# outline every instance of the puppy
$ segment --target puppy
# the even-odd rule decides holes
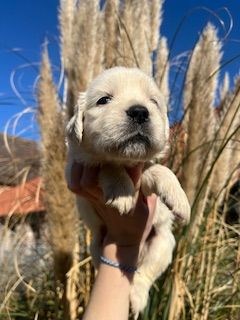
[[[138,69],[116,67],[105,71],[90,84],[86,92],[81,94],[73,117],[67,125],[68,151],[68,162],[66,170],[66,176],[69,180],[71,167],[74,160],[89,166],[100,165],[99,184],[103,192],[107,205],[117,208],[120,214],[128,214],[135,204],[137,197],[133,183],[125,168],[133,166],[142,161],[145,165],[141,179],[141,189],[145,197],[153,193],[158,196],[153,225],[154,231],[154,236],[144,247],[138,260],[138,272],[135,273],[130,296],[131,306],[136,318],[146,305],[150,288],[154,281],[166,270],[172,259],[172,253],[175,245],[175,241],[171,229],[174,217],[179,219],[184,223],[188,223],[190,216],[190,208],[187,198],[176,177],[169,169],[153,162],[163,153],[168,141],[169,126],[167,116],[167,109],[164,99],[153,80]],[[91,249],[95,266],[99,263],[102,222],[91,205],[86,199],[77,196],[77,203],[81,217],[92,231],[93,237]]]

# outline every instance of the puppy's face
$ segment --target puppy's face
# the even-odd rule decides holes
[[[132,160],[145,160],[153,158],[156,154],[162,151],[168,139],[168,125],[166,105],[162,96],[153,80],[138,69],[132,69],[120,67],[116,67],[105,71],[92,82],[84,95],[80,96],[79,105],[75,117],[72,123],[75,132],[81,145],[91,154],[101,156],[107,155],[111,158],[117,160],[131,159]]]

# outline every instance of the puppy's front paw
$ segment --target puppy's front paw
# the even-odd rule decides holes
[[[191,210],[188,199],[187,198],[185,193],[181,187],[176,189],[174,193],[174,194],[164,192],[159,195],[161,199],[161,200],[169,209],[174,215],[177,220],[184,225],[189,223]]]
[[[190,219],[190,214],[191,210],[188,199],[177,178],[171,170],[161,165],[153,165],[146,169],[142,177],[142,190],[145,196],[154,193],[158,195],[163,203],[165,204],[174,215],[179,222],[183,224],[187,224]]]
[[[134,204],[134,201],[132,196],[118,196],[120,197],[112,198],[112,197],[106,201],[106,205],[108,205],[115,208],[119,211],[120,214],[126,214],[130,212],[133,208]]]
[[[134,206],[135,192],[135,188],[132,181],[128,175],[125,169],[121,167],[116,167],[109,165],[108,166],[104,166],[101,170],[99,177],[99,183],[101,188],[102,188],[106,204],[115,208],[121,213],[119,214],[125,214],[129,213]]]

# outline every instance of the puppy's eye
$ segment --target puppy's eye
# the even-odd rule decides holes
[[[150,99],[152,103],[153,102],[156,106],[160,106],[159,105],[156,99],[152,98]]]
[[[111,97],[109,96],[106,96],[102,97],[98,100],[96,104],[99,105],[103,105],[107,104],[111,101]]]

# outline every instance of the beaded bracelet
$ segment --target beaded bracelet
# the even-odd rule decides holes
[[[117,262],[115,262],[103,256],[100,256],[100,261],[105,264],[111,266],[115,268],[117,268],[125,272],[132,273],[136,272],[137,271],[137,267],[123,265]]]

